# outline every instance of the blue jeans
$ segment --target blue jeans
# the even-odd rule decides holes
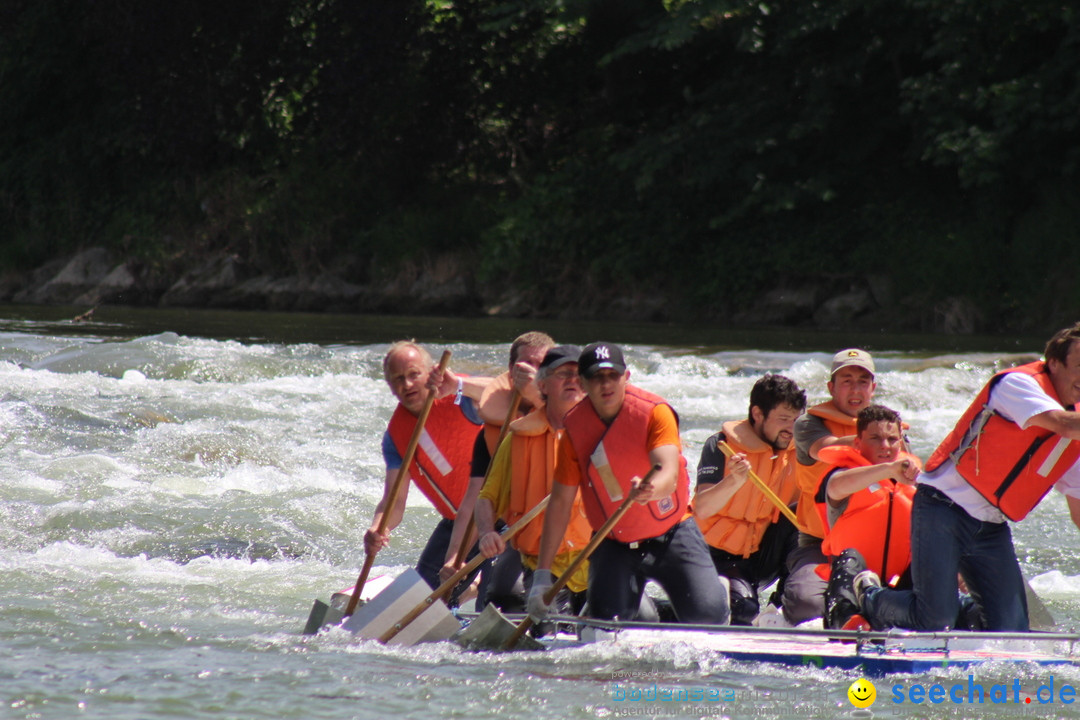
[[[973,598],[981,610],[985,629],[996,631],[1025,631],[1029,630],[1024,581],[1016,558],[1008,523],[995,523],[976,520],[937,489],[927,485],[920,485],[913,500],[911,530],[913,590],[869,590],[864,599],[864,615],[874,628],[898,627],[919,630],[939,630],[953,628],[960,608],[956,574],[962,574]]]

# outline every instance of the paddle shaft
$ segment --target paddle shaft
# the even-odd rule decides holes
[[[748,473],[749,478],[760,491],[790,520],[797,530],[806,534],[807,530],[798,522],[796,515],[751,468]],[[731,458],[736,453],[725,441],[719,441],[718,446],[727,458]]]
[[[635,490],[630,492],[620,505],[601,527],[593,535],[589,542],[545,593],[542,598],[545,605],[550,605],[559,591],[566,585],[578,569],[589,557],[631,507],[640,492],[640,488],[651,480],[655,473],[661,469],[659,464],[652,466]],[[523,635],[531,628],[534,623],[532,616],[527,616],[517,627],[504,645],[504,649],[512,649]]]
[[[436,391],[430,390],[418,418],[404,455],[386,502],[377,529],[379,536],[386,532],[390,518],[404,484],[408,479],[409,468],[415,455],[423,429],[436,398]],[[361,594],[373,564],[376,552],[366,553],[364,563],[343,617],[350,617],[358,605]],[[444,372],[451,356],[451,351],[447,350],[442,353],[438,368]]]
[[[491,471],[495,454],[508,433],[510,423],[516,415],[522,399],[520,394],[517,390],[513,390],[509,409],[502,425],[486,470],[483,483],[486,483]],[[469,519],[465,532],[460,541],[456,554],[454,564],[459,566],[464,562],[469,549],[472,545],[471,538],[475,529],[475,513]]]
[[[435,590],[424,600],[407,613],[403,618],[380,637],[379,642],[386,644],[401,631],[417,618],[433,603],[449,594],[464,578],[487,559],[482,554],[478,554]],[[508,541],[514,537],[538,516],[547,506],[550,496],[548,495],[510,527],[505,530],[501,535],[504,541]]]

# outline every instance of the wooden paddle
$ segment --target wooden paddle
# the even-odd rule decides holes
[[[543,595],[544,605],[550,605],[559,591],[566,585],[580,566],[584,563],[627,512],[639,494],[642,486],[649,482],[662,467],[658,464],[651,468],[636,488],[631,491],[616,510],[607,520],[593,535],[589,542],[547,591]],[[535,622],[530,614],[516,628],[504,644],[504,649],[513,649],[524,634],[532,627]]]
[[[400,467],[391,488],[377,531],[381,535],[386,532],[390,517],[404,483],[408,480],[409,467],[413,460],[425,424],[436,398],[436,394],[432,389],[429,393],[410,438]],[[363,588],[372,567],[376,552],[366,554],[363,566],[344,614],[346,618],[351,616],[359,602]],[[437,368],[444,372],[451,356],[451,351],[444,350]]]
[[[748,474],[750,479],[754,484],[792,523],[799,532],[807,533],[807,531],[798,521],[796,515],[775,493],[769,486],[764,483],[754,471],[750,469]],[[719,441],[718,446],[727,458],[731,458],[736,453],[725,441]]]
[[[435,602],[449,594],[456,586],[486,559],[482,554],[478,554],[435,590],[424,600],[403,616],[401,620],[379,638],[380,643],[386,644]],[[504,541],[508,541],[518,534],[542,512],[547,505],[551,495],[548,495],[510,527],[503,531],[501,535]]]

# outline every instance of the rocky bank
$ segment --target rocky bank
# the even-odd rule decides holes
[[[678,306],[675,300],[653,291],[636,295],[599,296],[579,287],[572,301],[555,302],[531,290],[493,290],[478,283],[465,262],[452,255],[404,267],[391,276],[364,284],[350,282],[331,270],[312,275],[271,276],[260,273],[236,255],[217,255],[190,266],[168,272],[137,260],[117,258],[104,248],[92,248],[49,262],[28,274],[10,274],[0,279],[0,303],[69,305],[90,308],[105,304],[318,312],[545,317],[664,321],[692,318],[694,310]],[[811,279],[781,279],[776,287],[728,316],[731,324],[970,334],[985,329],[986,319],[975,304],[962,296],[933,301],[928,294],[898,295],[888,278],[841,276]]]

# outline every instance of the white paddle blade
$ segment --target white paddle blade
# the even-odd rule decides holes
[[[433,591],[414,569],[409,569],[401,574],[385,589],[357,610],[341,627],[363,639],[377,639],[389,630],[411,610],[426,599]],[[440,600],[435,602],[425,611],[390,640],[391,645],[412,645],[417,643],[447,640],[460,631],[461,625],[449,610],[445,603]]]

